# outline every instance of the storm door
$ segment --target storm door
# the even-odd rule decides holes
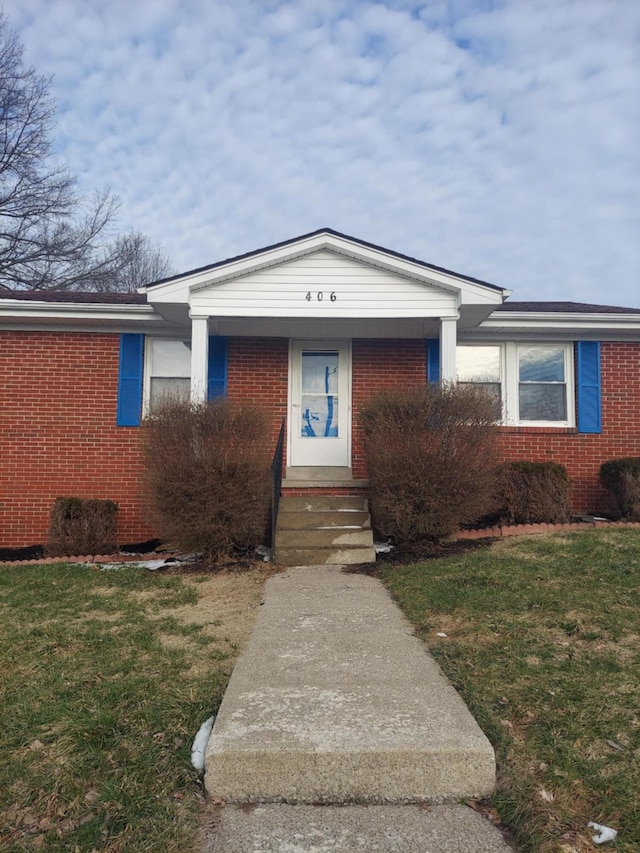
[[[319,341],[315,342],[292,342],[289,425],[290,447],[290,466],[329,467],[349,467],[350,413],[350,348],[348,342]]]

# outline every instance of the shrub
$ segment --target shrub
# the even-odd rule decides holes
[[[482,389],[471,386],[450,386],[429,385],[414,388],[385,390],[371,399],[358,414],[364,436],[365,453],[370,482],[371,506],[375,524],[382,534],[391,536],[400,544],[409,544],[422,540],[436,541],[486,513],[493,493],[494,471],[498,460],[495,400]]]
[[[555,462],[514,461],[502,464],[498,469],[496,493],[496,514],[500,522],[509,524],[564,523],[570,519],[569,485],[570,481],[565,467]]]
[[[51,510],[48,542],[46,548],[47,554],[54,556],[85,555],[105,554],[112,553],[116,547],[116,528],[118,505],[111,500],[87,499],[72,497],[57,497]]]
[[[613,496],[622,517],[632,521],[640,521],[640,457],[631,457],[612,460],[601,465],[599,474],[601,482]]]
[[[266,414],[257,408],[217,399],[207,404],[192,404],[170,400],[145,421],[143,428],[143,447],[146,471],[146,485],[151,508],[162,534],[184,550],[201,552],[213,561],[228,555],[236,548],[245,548],[263,541],[270,503],[270,461],[269,424]]]

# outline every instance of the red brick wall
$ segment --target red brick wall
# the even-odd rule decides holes
[[[228,399],[248,400],[273,412],[272,433],[272,441],[274,449],[282,419],[287,417],[289,340],[285,338],[233,338],[229,340],[228,355]]]
[[[50,508],[58,495],[113,499],[119,504],[118,536],[121,544],[152,537],[153,533],[146,523],[139,496],[141,468],[137,428],[116,427],[116,414],[119,350],[119,334],[103,334],[0,331],[0,547],[17,547],[42,543],[46,540]]]
[[[609,496],[599,483],[598,472],[602,462],[615,458],[640,455],[640,343],[602,342],[601,348],[602,392],[602,434],[578,434],[576,429],[569,430],[522,427],[501,429],[504,457],[510,460],[555,461],[565,465],[572,480],[572,506],[575,513],[605,512],[613,509]],[[353,340],[354,478],[366,477],[360,434],[355,421],[359,406],[376,389],[397,384],[409,385],[424,382],[426,368],[424,341],[361,341]]]
[[[120,505],[119,542],[148,539],[155,534],[146,521],[140,495],[141,462],[138,445],[139,430],[115,426],[117,394],[119,335],[105,334],[0,331],[0,547],[16,547],[44,542],[53,498],[63,495],[114,499]],[[515,428],[503,429],[504,455],[510,459],[555,460],[566,465],[573,480],[573,505],[576,512],[605,511],[610,503],[597,482],[600,462],[622,456],[640,456],[640,343],[602,343],[603,404],[603,434],[581,436],[574,431]],[[425,379],[425,346],[423,341],[353,340],[353,469],[355,479],[366,478],[357,414],[360,406],[378,388],[422,383]],[[273,410],[272,444],[287,410],[288,340],[237,338],[229,343],[228,392],[230,399],[246,398]]]
[[[599,484],[598,473],[601,464],[609,459],[640,455],[640,343],[602,342],[601,347],[602,398],[602,434],[578,434],[576,430],[562,430],[519,427],[503,430],[503,448],[507,459],[526,459],[534,461],[555,461],[565,465],[572,480],[572,507],[575,513],[598,513],[613,509],[608,494]]]
[[[359,409],[376,391],[400,385],[404,386],[421,385],[426,382],[426,349],[425,342],[420,340],[384,340],[354,339],[352,345],[352,390],[353,424],[352,461],[353,475],[355,479],[366,479],[367,475],[362,444],[362,437],[357,421]]]
[[[146,520],[140,489],[142,469],[137,428],[116,427],[119,350],[119,334],[104,334],[0,331],[0,392],[3,406],[0,412],[0,547],[18,547],[46,542],[50,508],[56,496],[109,498],[120,504],[118,534],[120,543],[142,540],[156,535]],[[282,418],[286,416],[287,403],[288,339],[232,339],[229,345],[229,398],[246,399],[268,406],[273,412],[272,442],[274,447]]]

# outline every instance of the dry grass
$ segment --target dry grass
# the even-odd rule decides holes
[[[175,852],[196,849],[202,790],[190,762],[191,741],[202,721],[216,711],[236,657],[248,639],[270,567],[260,565],[246,572],[171,576],[130,568],[100,572],[77,566],[0,567],[0,629],[2,681],[0,691],[5,723],[0,732],[0,849],[10,851],[146,851],[150,849]]]

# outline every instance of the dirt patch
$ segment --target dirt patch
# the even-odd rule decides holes
[[[410,546],[394,546],[390,551],[379,553],[375,563],[348,565],[341,570],[346,573],[363,574],[377,577],[383,564],[409,564],[459,555],[472,551],[487,549],[498,540],[486,538],[488,539],[470,540],[464,539],[447,542],[436,543],[430,542],[417,543]]]
[[[137,590],[128,592],[128,596],[134,601],[142,603],[147,603],[151,601],[156,601],[161,602],[163,590],[151,589],[149,590]]]
[[[473,642],[476,647],[480,646],[487,647],[494,645],[501,639],[499,634],[484,628],[480,630],[477,624],[467,617],[444,613],[432,614],[430,621],[430,630],[424,634],[425,640],[429,643],[437,639],[462,639],[473,637]],[[445,634],[444,638],[438,635]]]
[[[254,625],[266,580],[274,571],[272,566],[258,566],[243,572],[230,571],[204,575],[188,574],[182,575],[183,583],[191,585],[198,595],[198,601],[194,604],[163,607],[157,618],[173,617],[182,625],[198,625],[201,629],[201,633],[211,639],[210,645],[202,646],[188,637],[163,632],[162,641],[168,647],[189,649],[193,651],[192,674],[204,668],[203,661],[207,655],[214,655],[219,658],[229,658],[229,671],[234,660],[247,643]]]
[[[198,595],[198,603],[182,605],[175,607],[163,607],[161,616],[172,616],[185,625],[199,625],[206,634],[219,640],[221,638],[232,647],[240,647],[245,644],[252,630],[265,581],[271,572],[263,569],[256,569],[242,573],[228,572],[203,577],[185,575],[182,579],[184,583],[192,585]]]
[[[398,546],[389,552],[377,555],[377,563],[412,563],[460,555],[472,551],[482,550],[491,546],[495,540],[489,538],[472,540],[462,539],[447,542],[424,542],[402,547]]]
[[[103,587],[97,586],[91,588],[91,595],[102,595],[106,597],[114,597],[118,594],[118,590],[111,586],[105,586]]]

